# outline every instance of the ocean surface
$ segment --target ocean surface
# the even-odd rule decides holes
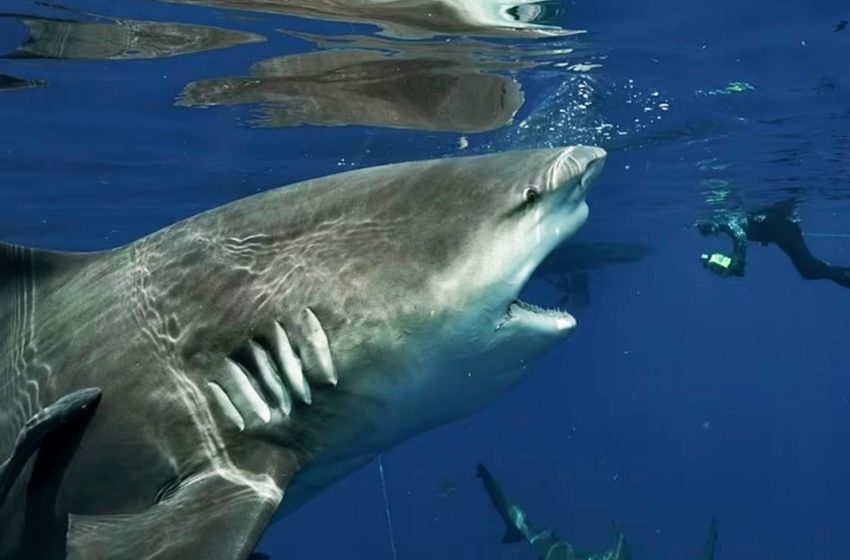
[[[811,252],[834,264],[850,266],[850,6],[846,0],[559,1],[507,10],[502,18],[542,18],[550,29],[575,31],[558,37],[492,36],[487,27],[435,28],[349,16],[308,18],[251,9],[227,9],[228,1],[72,0],[61,5],[4,0],[0,22],[0,240],[58,250],[95,250],[122,245],[200,211],[298,180],[384,163],[578,143],[600,145],[609,151],[607,167],[589,199],[592,215],[574,243],[607,244],[608,266],[586,266],[576,334],[537,362],[525,381],[484,411],[399,445],[371,463],[269,529],[258,549],[276,559],[533,559],[526,544],[500,545],[503,526],[474,473],[477,462],[485,464],[535,523],[584,548],[604,550],[615,523],[625,534],[634,559],[698,558],[712,518],[719,525],[718,559],[846,559],[850,514],[850,291],[826,281],[804,281],[777,247],[751,246],[745,278],[719,279],[701,266],[700,253],[731,250],[728,238],[703,239],[692,226],[695,220],[794,199]],[[542,277],[531,283],[531,298],[555,304],[568,288]],[[233,0],[244,8],[264,4]]]

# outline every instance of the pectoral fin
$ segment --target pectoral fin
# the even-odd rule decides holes
[[[100,399],[101,393],[100,389],[90,388],[76,391],[67,395],[30,418],[24,426],[19,435],[12,454],[0,467],[0,504],[2,504],[16,479],[30,458],[37,452],[48,437],[61,429],[72,425],[77,422],[84,422],[94,410]]]
[[[238,471],[207,473],[188,481],[172,496],[140,513],[102,516],[70,515],[68,529],[67,560],[245,560],[251,558],[256,545],[282,500],[283,492],[270,478],[242,477]]]

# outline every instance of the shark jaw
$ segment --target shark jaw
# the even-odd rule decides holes
[[[527,325],[550,330],[567,334],[573,330],[577,324],[575,317],[565,310],[555,309],[546,309],[516,298],[510,305],[502,321],[497,325],[496,330],[500,330],[507,322],[517,321]]]
[[[586,219],[588,211],[584,198],[592,185],[600,175],[605,163],[605,152],[601,150],[592,151],[594,159],[587,165],[574,194],[560,204],[570,207],[554,210],[554,220],[559,221],[564,225],[554,228],[554,242],[544,249],[534,264],[526,267],[521,275],[520,288],[509,300],[504,316],[497,323],[494,330],[498,331],[509,325],[525,331],[551,335],[557,337],[563,337],[571,333],[578,326],[575,317],[565,310],[554,308],[545,308],[523,300],[519,296],[534,271],[550,253],[573,235],[583,224]],[[575,160],[568,153],[567,158]]]

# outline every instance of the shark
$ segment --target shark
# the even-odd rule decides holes
[[[501,542],[507,544],[525,541],[533,548],[541,560],[632,560],[623,532],[615,527],[615,532],[613,541],[608,549],[601,552],[593,552],[579,548],[568,542],[559,539],[552,529],[542,529],[531,523],[526,512],[509,497],[484,465],[478,463],[476,475],[481,481],[487,494],[505,525],[505,532]],[[717,537],[717,527],[716,520],[712,520],[700,560],[715,560]]]
[[[392,445],[481,409],[522,379],[532,359],[566,338],[577,326],[569,311],[541,308],[520,298],[524,286],[543,259],[578,230],[588,217],[587,193],[603,169],[607,152],[595,146],[570,146],[405,162],[351,171],[270,190],[197,215],[121,247],[90,253],[64,253],[0,244],[0,559],[131,559],[246,560],[269,525]]]

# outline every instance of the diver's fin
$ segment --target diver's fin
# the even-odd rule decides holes
[[[39,449],[46,438],[61,428],[84,419],[93,412],[101,397],[101,390],[97,388],[88,388],[79,390],[69,394],[39,412],[27,421],[19,434],[11,456],[0,466],[0,504],[1,506],[17,477],[28,461]]]
[[[196,476],[185,482],[175,494],[139,513],[100,516],[70,515],[67,536],[67,560],[245,560],[250,558],[259,540],[280,504],[284,491],[268,476],[256,476],[231,466]],[[295,467],[293,458],[289,466]]]
[[[250,560],[271,560],[271,556],[261,553],[254,553],[247,559]]]

